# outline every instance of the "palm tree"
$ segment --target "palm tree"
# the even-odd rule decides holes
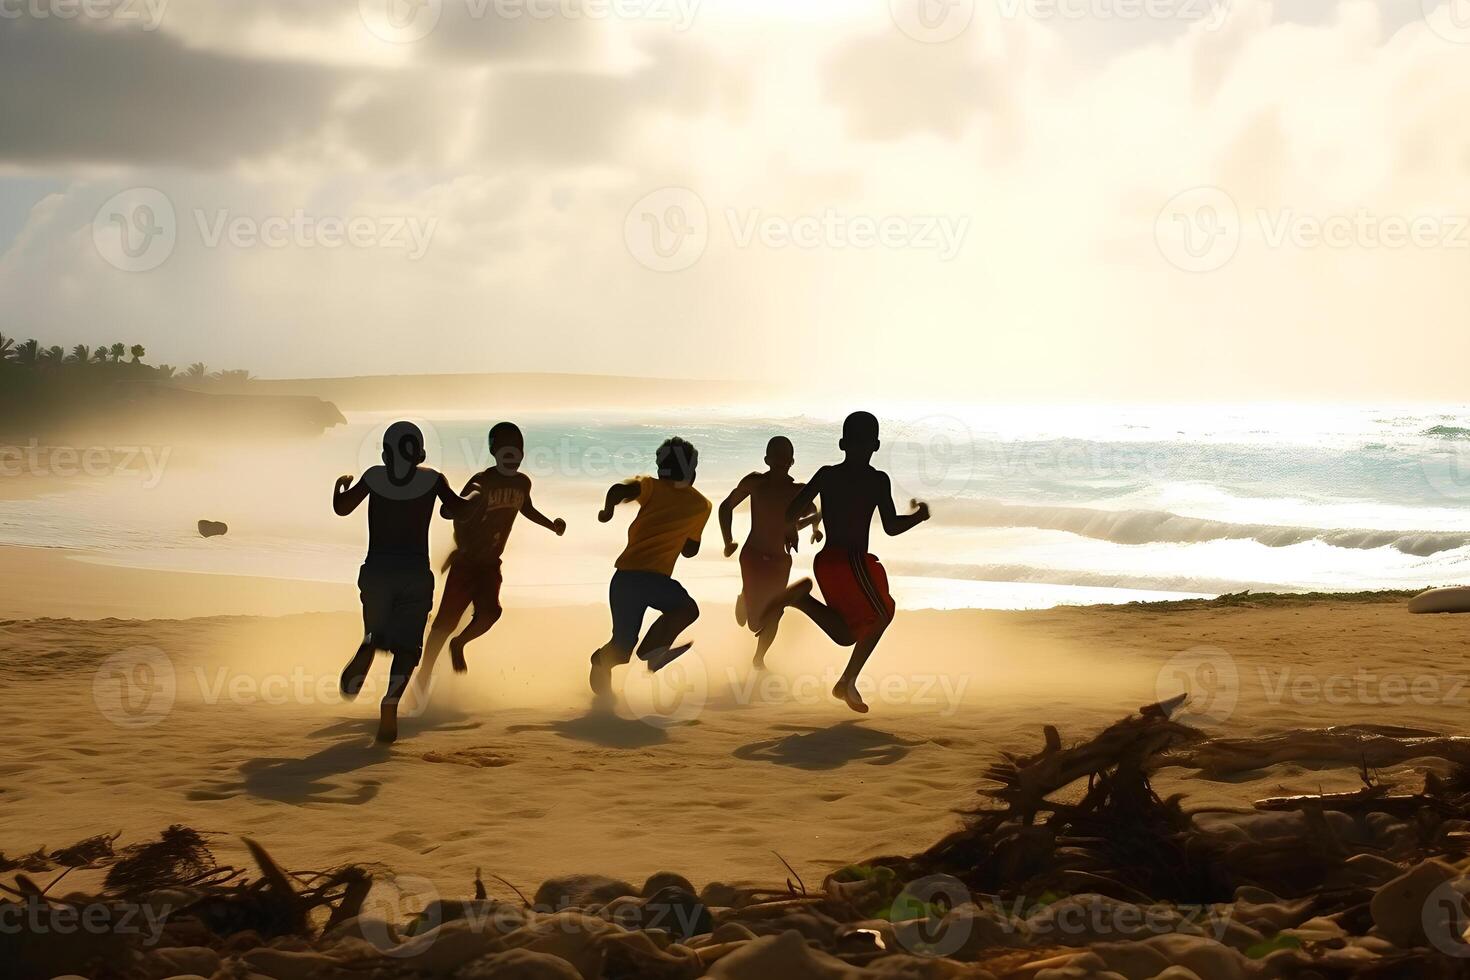
[[[0,362],[4,362],[12,360],[15,355],[15,340],[0,333]]]
[[[86,364],[90,362],[92,355],[91,350],[87,345],[79,344],[73,348],[70,358],[71,361],[80,364]]]
[[[127,351],[127,346],[120,342],[112,344],[108,352],[113,363],[119,363]]]
[[[159,364],[154,370],[162,380],[170,380],[176,375],[176,367],[166,364]]]
[[[186,371],[184,377],[190,380],[204,380],[208,375],[208,370],[206,365],[202,362],[194,362]]]
[[[28,365],[35,365],[39,359],[40,346],[38,341],[33,338],[16,347],[16,361],[21,364]]]
[[[139,364],[146,353],[145,346],[136,344],[131,347],[129,352],[131,356],[133,364]]]
[[[64,348],[59,345],[55,345],[47,348],[39,353],[39,359],[49,365],[61,364],[65,359],[66,354]]]
[[[227,370],[213,374],[210,379],[221,384],[235,386],[243,386],[254,380],[247,370]]]
[[[93,360],[97,363],[107,363],[109,355],[107,347],[99,347],[93,351]]]

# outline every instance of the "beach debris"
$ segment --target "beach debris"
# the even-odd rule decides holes
[[[151,980],[192,975],[220,980],[886,980],[1262,980],[1469,977],[1470,767],[1457,762],[1464,741],[1417,730],[1352,726],[1244,739],[1211,739],[1173,719],[1180,700],[1152,704],[1075,744],[1048,725],[1034,754],[1007,754],[985,769],[984,805],[967,811],[962,828],[919,854],[872,858],[841,867],[810,889],[784,857],[785,889],[695,882],[671,870],[654,873],[641,886],[599,875],[569,875],[544,881],[530,902],[503,879],[475,870],[470,898],[438,897],[396,922],[365,913],[374,874],[358,865],[313,872],[290,872],[255,841],[244,839],[248,869],[218,863],[208,834],[176,824],[153,840],[118,848],[115,833],[5,863],[9,881],[0,881],[0,922],[33,923],[98,907],[109,924],[143,905],[160,926],[149,942],[118,927],[78,937],[43,928],[0,929],[0,965],[18,980],[81,974],[99,980]],[[1258,801],[1254,810],[1186,812],[1178,798],[1160,798],[1149,781],[1164,764],[1228,773],[1271,759],[1302,761],[1324,758],[1352,766],[1363,785],[1358,791],[1275,797]],[[1447,764],[1428,767],[1418,787],[1382,778],[1377,770],[1442,752]],[[76,868],[106,869],[102,893],[56,896],[66,875]]]
[[[228,527],[226,523],[206,520],[199,520],[197,526],[199,535],[204,538],[209,538],[223,536],[228,533]]]

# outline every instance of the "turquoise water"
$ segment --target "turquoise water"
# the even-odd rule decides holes
[[[913,497],[929,501],[935,519],[903,538],[874,540],[908,605],[1011,607],[1256,590],[1344,590],[1459,583],[1470,579],[1470,408],[1463,406],[1251,406],[1230,407],[893,406],[883,411],[884,445],[874,462],[890,472],[901,508]],[[267,478],[239,457],[172,463],[156,488],[112,481],[35,501],[0,502],[0,542],[91,548],[104,562],[346,581],[361,552],[361,522],[336,520],[325,506],[332,476],[370,466],[387,416],[356,415],[348,425],[301,449]],[[785,434],[796,447],[798,478],[839,457],[837,412],[766,415],[734,407],[624,416],[616,411],[518,416],[527,438],[527,463],[542,510],[567,518],[573,529],[559,542],[533,528],[517,530],[509,556],[524,572],[507,580],[526,602],[600,597],[625,521],[601,528],[592,518],[606,484],[651,470],[654,450],[667,435],[681,434],[701,450],[699,489],[718,502],[743,473],[759,468],[767,438]],[[430,460],[458,483],[486,462],[485,431],[498,416],[417,418],[429,437]],[[680,573],[715,597],[732,594],[735,569],[718,557],[719,534],[712,523],[703,555]],[[192,535],[194,519],[207,516],[233,522],[227,546],[206,548]]]

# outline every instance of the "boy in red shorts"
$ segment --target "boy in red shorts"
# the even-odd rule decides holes
[[[501,557],[517,515],[562,536],[567,528],[564,519],[551,520],[536,509],[531,500],[531,479],[519,471],[524,457],[524,438],[516,424],[502,421],[491,428],[488,439],[493,465],[471,477],[465,488],[465,494],[478,493],[477,505],[455,520],[455,548],[446,563],[448,574],[437,614],[430,629],[419,686],[427,685],[439,654],[447,639],[454,671],[462,674],[468,669],[464,655],[465,645],[489,631],[501,617]],[[467,609],[473,606],[473,618],[457,636],[450,638]],[[424,690],[418,690],[421,705]]]
[[[868,550],[871,521],[876,509],[888,536],[900,535],[930,518],[928,505],[913,500],[914,513],[899,516],[893,503],[890,477],[869,462],[880,445],[878,420],[868,412],[854,412],[845,419],[840,447],[846,455],[842,463],[821,467],[788,507],[785,520],[794,523],[809,512],[818,496],[827,542],[814,561],[814,573],[826,604],[811,596],[812,582],[807,578],[790,586],[768,608],[763,619],[773,625],[785,608],[792,607],[808,615],[836,644],[854,647],[848,665],[831,693],[857,712],[869,711],[856,689],[856,679],[894,616],[895,608],[883,567]]]

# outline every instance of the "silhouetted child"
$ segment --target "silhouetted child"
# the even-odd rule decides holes
[[[889,593],[887,575],[876,557],[868,552],[870,526],[875,509],[879,513],[884,531],[891,536],[901,534],[929,518],[928,505],[913,500],[914,513],[902,516],[896,514],[889,475],[871,466],[870,459],[880,446],[878,421],[870,412],[854,412],[845,419],[840,447],[846,455],[842,463],[822,467],[789,505],[785,517],[792,523],[805,514],[818,497],[827,536],[826,544],[814,561],[814,572],[826,604],[811,597],[812,582],[807,578],[790,586],[765,614],[772,624],[789,605],[806,614],[839,645],[854,647],[850,660],[832,693],[859,713],[868,711],[855,686],[859,674],[893,617],[896,607]]]
[[[560,536],[565,533],[566,521],[548,519],[531,503],[531,479],[519,471],[524,457],[524,438],[517,425],[502,421],[489,430],[489,447],[494,464],[471,477],[462,493],[478,495],[472,506],[454,521],[455,549],[446,562],[448,573],[437,614],[430,630],[423,666],[416,686],[423,688],[447,639],[453,670],[461,673],[468,670],[463,651],[468,643],[490,630],[502,615],[500,595],[502,581],[501,557],[518,514]],[[473,618],[457,636],[449,638],[467,609],[473,606]],[[451,516],[446,506],[442,516]]]
[[[680,633],[698,618],[699,608],[682,585],[670,577],[679,556],[693,557],[698,553],[702,534],[712,509],[710,501],[693,488],[699,453],[684,439],[672,438],[661,444],[656,455],[658,477],[644,477],[609,487],[599,522],[610,522],[616,505],[636,500],[640,508],[628,531],[628,543],[619,558],[608,590],[613,632],[610,641],[593,654],[590,681],[593,691],[601,698],[611,693],[611,668],[629,662],[634,650],[653,672],[661,669],[690,648],[691,644],[674,645]],[[662,613],[638,644],[643,621],[649,607]]]
[[[768,472],[747,474],[719,507],[719,518],[726,558],[737,551],[732,529],[734,510],[745,498],[750,500],[751,528],[739,558],[742,578],[742,592],[736,602],[736,619],[742,626],[747,624],[758,637],[754,666],[763,669],[765,655],[775,638],[782,610],[767,622],[765,612],[787,587],[792,563],[791,553],[797,550],[799,530],[813,524],[813,542],[821,541],[821,530],[815,526],[821,518],[813,506],[794,523],[787,520],[786,511],[803,487],[789,475],[794,461],[794,449],[789,439],[777,435],[768,442],[765,459]]]
[[[456,496],[441,473],[421,465],[425,459],[423,433],[412,423],[401,421],[390,426],[383,437],[382,465],[370,467],[354,485],[351,475],[339,477],[334,488],[333,509],[340,516],[350,515],[366,498],[368,502],[369,546],[358,580],[363,608],[364,636],[358,651],[345,667],[339,682],[343,696],[351,700],[357,696],[377,650],[392,653],[389,682],[382,704],[377,740],[390,743],[397,738],[397,706],[421,655],[425,627],[433,605],[434,578],[429,559],[429,527],[437,500],[455,517],[472,505],[473,500]]]

